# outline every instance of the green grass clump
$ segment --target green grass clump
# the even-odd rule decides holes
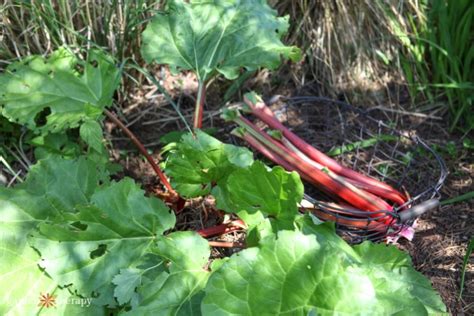
[[[117,60],[122,60],[127,57],[139,57],[140,35],[146,22],[160,6],[161,1],[144,0],[128,1],[111,0],[107,1],[91,1],[85,0],[73,1],[61,0],[55,1],[49,0],[25,1],[5,0],[0,7],[0,60],[6,61],[19,58],[33,54],[48,54],[60,46],[67,46],[73,49],[88,49],[92,47],[99,47],[107,49]]]
[[[414,102],[419,101],[420,97],[428,99],[431,103],[437,102],[449,112],[451,118],[450,129],[452,131],[457,128],[467,133],[474,128],[473,94],[474,90],[474,72],[471,71],[474,59],[474,47],[472,43],[474,39],[474,3],[469,0],[446,1],[442,0],[421,1],[419,12],[402,21],[387,10],[387,15],[390,19],[390,24],[392,32],[404,46],[401,52],[400,63],[410,88],[410,92]]]

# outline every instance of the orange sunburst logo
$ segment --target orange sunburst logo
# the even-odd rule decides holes
[[[38,305],[39,306],[47,308],[56,306],[56,298],[55,296],[48,293],[44,294],[41,294],[39,299],[40,301]]]

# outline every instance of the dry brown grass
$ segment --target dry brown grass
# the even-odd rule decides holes
[[[397,102],[404,95],[403,86],[405,82],[399,59],[399,52],[403,47],[399,37],[395,36],[397,32],[412,33],[407,17],[417,17],[423,19],[419,0],[389,0],[379,1],[359,0],[343,1],[339,0],[331,1],[320,0],[316,1],[298,0],[296,1],[273,1],[279,12],[290,15],[291,27],[288,42],[300,46],[306,54],[305,64],[292,70],[292,78],[297,86],[316,84],[321,94],[335,97],[343,94],[353,102],[375,104]],[[394,24],[394,19],[400,22]]]
[[[403,87],[404,83],[398,52],[404,47],[396,33],[412,34],[407,18],[414,16],[424,20],[423,14],[419,9],[421,0],[386,0],[380,1],[358,0],[345,1],[305,0],[287,0],[281,1],[271,0],[270,2],[280,13],[289,15],[291,26],[287,41],[301,47],[305,53],[305,63],[291,66],[288,76],[297,88],[311,84],[318,87],[318,93],[335,97],[342,94],[353,102],[373,104],[388,103],[398,103],[399,99],[407,97]],[[53,0],[32,1],[30,4],[13,0],[5,0],[0,7],[0,62],[33,54],[48,54],[57,47],[65,45],[76,50],[85,49],[95,46],[105,48],[121,61],[127,58],[139,60],[140,34],[145,24],[150,17],[165,1],[140,0],[136,1],[103,1],[85,0],[75,1]]]

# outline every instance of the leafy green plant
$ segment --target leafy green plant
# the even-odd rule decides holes
[[[409,257],[395,248],[368,242],[352,247],[336,234],[334,223],[322,223],[300,206],[305,191],[299,173],[278,166],[271,168],[254,158],[248,149],[223,143],[196,128],[167,146],[166,159],[162,164],[166,177],[135,136],[108,109],[120,77],[120,71],[108,55],[92,49],[83,61],[64,48],[46,58],[34,56],[13,64],[0,77],[0,96],[1,114],[9,120],[20,123],[38,135],[29,142],[38,151],[35,163],[22,183],[10,188],[0,188],[0,282],[13,286],[0,288],[0,314],[40,314],[137,315],[185,315],[242,313],[247,314],[262,313],[331,314],[338,313],[425,314],[446,312],[446,308],[426,278],[414,270]],[[277,67],[282,56],[296,58],[299,53],[297,49],[285,46],[279,41],[287,26],[286,20],[278,17],[263,1],[169,1],[167,14],[157,16],[142,36],[148,43],[143,50],[151,61],[163,52],[164,62],[178,68],[196,71],[199,80],[201,101],[209,79],[221,73],[231,80],[242,68]],[[100,122],[105,115],[125,131],[146,157],[170,193],[175,193],[171,199],[148,196],[131,178],[115,179],[111,175]],[[236,220],[196,231],[178,231],[175,212],[181,211],[184,198],[209,198],[215,201],[215,208],[233,218],[237,216],[246,222]],[[257,131],[254,136],[274,150],[289,156],[293,165],[303,164],[307,173],[315,172],[348,192],[347,199],[360,189],[334,173],[334,167],[351,175],[351,171],[336,164],[326,167],[311,163],[292,147],[285,147],[264,133]],[[212,242],[204,238],[223,234],[236,229],[247,229],[246,249],[223,259],[210,258]],[[386,196],[399,194],[393,189],[372,179],[356,175],[355,180],[375,190],[384,188]],[[41,294],[61,300],[57,307],[38,305],[36,297]],[[66,134],[74,130],[88,148],[76,147]],[[282,127],[280,133],[299,146],[306,145]],[[361,203],[386,203],[381,199],[370,202],[371,192],[359,196]],[[66,302],[87,299],[87,310]],[[317,159],[330,159],[313,149]],[[195,126],[200,126],[201,114],[195,117]],[[261,37],[254,38],[255,30],[264,31]],[[241,124],[255,130],[252,124]],[[235,115],[242,123],[248,121]]]
[[[86,60],[82,60],[65,47],[54,52],[46,59],[39,56],[33,56],[9,65],[4,74],[0,75],[0,100],[1,114],[12,122],[23,124],[31,130],[44,136],[53,133],[59,134],[71,128],[79,128],[79,134],[81,138],[89,147],[89,153],[97,161],[107,162],[108,158],[102,139],[102,129],[98,121],[104,114],[117,124],[129,137],[145,157],[170,193],[174,193],[166,178],[143,145],[129,129],[110,112],[105,108],[112,105],[113,95],[120,82],[121,72],[110,56],[99,50],[89,50]],[[46,139],[41,137],[33,140],[49,152],[62,148],[63,153],[66,146],[63,138],[63,143],[59,145],[53,141],[48,144],[43,143]],[[62,138],[60,134],[56,136],[49,136],[49,140]]]
[[[4,189],[0,190],[2,219],[1,226],[3,239],[2,248],[2,282],[20,277],[25,278],[13,292],[22,296],[31,292],[29,299],[33,302],[39,293],[52,293],[52,289],[72,295],[87,297],[93,297],[96,307],[103,305],[115,306],[114,291],[118,301],[124,304],[133,298],[124,293],[123,275],[136,266],[150,263],[141,257],[156,247],[156,252],[167,258],[168,252],[174,250],[174,245],[161,249],[155,241],[161,240],[165,243],[171,243],[175,238],[181,246],[198,244],[203,242],[208,252],[208,244],[195,233],[171,233],[166,238],[160,236],[175,225],[175,217],[160,199],[146,198],[143,193],[131,179],[124,179],[119,182],[110,181],[106,173],[97,168],[95,163],[83,157],[72,160],[65,160],[61,158],[50,158],[41,161],[31,169],[26,181],[13,189]],[[7,295],[12,289],[3,288],[2,298],[6,299],[0,308],[7,313],[29,314],[38,309],[37,304],[24,306],[15,306],[14,302],[21,298]],[[35,285],[31,290],[27,288],[34,279],[27,273],[31,273],[46,281]],[[23,268],[18,270],[14,269],[19,274],[12,273],[12,267],[19,263]],[[138,277],[147,278],[150,267]],[[162,265],[161,261],[153,261],[158,269]],[[41,253],[41,260],[30,246]],[[45,271],[39,270],[37,263]],[[202,256],[207,260],[209,254]],[[68,288],[71,283],[74,289]]]
[[[159,199],[146,197],[132,180],[111,181],[107,172],[85,157],[67,160],[50,156],[33,167],[24,183],[13,188],[0,190],[2,222],[0,228],[5,241],[2,245],[0,280],[24,280],[12,292],[23,296],[31,278],[40,279],[27,297],[33,301],[38,292],[54,293],[59,297],[92,297],[88,313],[96,316],[108,311],[130,314],[226,314],[237,310],[277,312],[292,311],[325,313],[375,310],[381,313],[428,313],[443,312],[445,308],[437,294],[432,290],[428,280],[412,268],[409,257],[395,248],[367,242],[352,248],[335,234],[334,224],[317,225],[309,215],[299,214],[297,204],[302,197],[303,187],[297,173],[288,173],[280,167],[270,169],[257,160],[249,166],[234,168],[226,178],[217,182],[213,187],[223,189],[216,194],[225,212],[237,212],[255,220],[253,228],[259,233],[254,246],[225,260],[217,260],[207,269],[210,251],[207,241],[194,232],[168,232],[175,225],[175,216]],[[5,293],[1,297],[10,299],[0,304],[2,312],[26,314],[38,311],[38,306],[27,305],[16,306],[10,303],[16,297]],[[200,141],[213,144],[207,147],[197,146],[203,155],[226,145],[204,135]],[[221,159],[233,160],[243,150],[237,147],[223,152]],[[189,140],[185,136],[176,146],[189,147]],[[244,188],[256,178],[268,186],[253,183],[254,187]],[[179,165],[166,163],[167,170],[179,169]],[[10,294],[11,288],[1,288]],[[198,165],[193,170],[203,171]],[[168,161],[174,159],[171,151]],[[178,177],[185,184],[187,179]],[[185,192],[188,186],[180,186]],[[224,285],[229,291],[222,291]]]
[[[199,85],[194,118],[194,128],[202,128],[202,115],[207,83],[218,74],[222,74],[228,79],[236,79],[241,68],[251,71],[261,66],[273,68],[279,65],[282,56],[294,60],[299,60],[300,52],[297,48],[284,46],[279,40],[289,26],[285,18],[277,18],[275,12],[263,1],[250,1],[236,2],[218,1],[213,3],[198,1],[187,2],[180,0],[168,2],[165,12],[156,16],[149,24],[143,34],[142,55],[147,62],[155,61],[169,65],[172,70],[181,71],[192,70],[196,75]],[[247,95],[245,101],[251,109],[252,113],[272,128],[276,129],[283,135],[282,139],[275,140],[254,126],[247,120],[239,115],[229,115],[248,133],[242,136],[268,157],[288,170],[296,170],[302,176],[330,195],[341,199],[357,209],[373,212],[369,217],[383,217],[383,213],[375,213],[381,210],[391,211],[394,207],[384,200],[388,200],[401,206],[407,202],[407,196],[387,185],[343,166],[309,145],[286,128],[274,117],[272,112],[254,95]],[[387,225],[393,222],[390,218],[378,218]]]
[[[409,258],[394,248],[387,249],[382,245],[374,245],[367,243],[351,248],[346,246],[342,240],[331,236],[332,227],[324,224],[319,227],[312,228],[312,234],[308,235],[297,231],[281,231],[276,235],[264,239],[259,247],[245,250],[226,261],[211,277],[205,289],[206,294],[202,303],[202,312],[206,315],[222,315],[242,313],[249,314],[305,314],[312,313],[325,315],[369,313],[380,314],[421,314],[441,312],[443,307],[439,300],[430,295],[430,285],[419,273],[409,268]],[[408,282],[414,285],[413,289],[400,285]],[[403,305],[396,304],[397,297],[403,297]],[[317,258],[326,258],[323,260],[314,260]],[[263,295],[265,300],[260,300]]]
[[[223,143],[201,131],[197,130],[194,135],[190,134],[183,135],[180,145],[171,150],[172,154],[166,163],[167,174],[171,177],[172,183],[182,196],[189,198],[205,195],[210,193],[212,186],[225,180],[231,172],[238,168],[242,168],[251,165],[253,161],[252,153],[246,149]]]
[[[300,60],[300,52],[298,48],[285,46],[280,40],[288,28],[288,19],[276,17],[276,12],[267,5],[265,1],[254,0],[242,1],[193,1],[189,3],[182,0],[173,0],[168,2],[166,12],[157,15],[147,27],[143,33],[142,55],[148,63],[155,61],[161,64],[168,64],[174,70],[190,70],[195,73],[199,84],[194,120],[194,127],[201,128],[207,82],[220,73],[228,79],[236,79],[241,68],[252,70],[262,67],[273,69],[280,65],[281,56],[295,60]]]

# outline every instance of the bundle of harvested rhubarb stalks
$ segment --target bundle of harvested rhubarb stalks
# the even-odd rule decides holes
[[[400,214],[404,214],[410,197],[387,184],[353,170],[342,165],[315,148],[300,138],[282,124],[259,96],[254,93],[247,93],[244,98],[245,105],[241,110],[250,113],[267,125],[270,130],[260,128],[246,118],[237,110],[228,110],[224,115],[225,119],[234,121],[239,127],[233,131],[233,134],[244,139],[248,144],[272,161],[290,171],[297,171],[301,177],[331,198],[333,202],[323,204],[329,207],[330,211],[319,205],[305,201],[301,202],[301,210],[311,210],[314,215],[325,221],[337,221],[338,224],[357,229],[362,229],[386,235],[395,232],[399,233],[407,228],[400,220]],[[404,219],[411,219],[430,208],[435,207],[436,201],[430,201],[405,214]],[[412,231],[401,235],[408,238],[412,235]]]

